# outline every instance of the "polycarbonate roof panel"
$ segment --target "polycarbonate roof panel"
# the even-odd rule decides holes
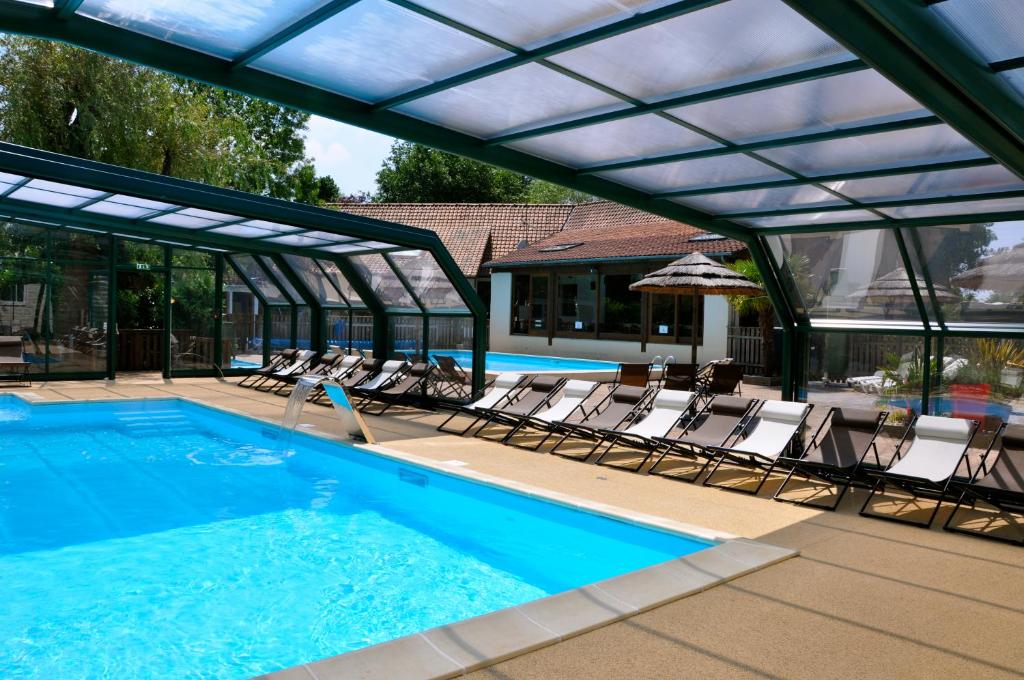
[[[259,239],[272,237],[276,235],[276,232],[238,224],[239,225],[232,225],[210,229],[211,233],[223,234],[245,238],[252,238]]]
[[[119,194],[80,208],[84,211],[127,219],[138,219],[157,212],[171,210],[179,206],[172,204]]]
[[[421,119],[480,137],[490,137],[528,127],[610,110],[628,108],[627,104],[612,96],[540,65],[531,63],[410,102],[394,109]]]
[[[1024,56],[1024,3],[1020,0],[945,0],[932,8],[954,32],[975,49],[985,61],[992,62]]]
[[[758,154],[803,174],[821,175],[938,161],[950,161],[986,157],[983,152],[947,125],[941,124],[926,127],[895,131],[761,150]]]
[[[317,264],[315,260],[307,257],[285,254],[285,259],[298,277],[302,279],[307,289],[322,305],[346,305],[346,301],[339,293]]]
[[[236,254],[229,257],[243,274],[250,284],[259,291],[269,304],[289,304],[290,302],[283,294],[278,286],[266,273],[257,262],[254,256],[246,254]]]
[[[967,193],[1017,190],[1024,189],[1024,182],[1002,166],[992,165],[979,167],[947,170],[830,182],[825,185],[851,198],[863,201],[877,201],[907,196],[912,197],[947,197]]]
[[[189,229],[205,229],[218,226],[223,220],[211,220],[196,216],[187,215],[180,212],[173,212],[166,214],[157,216],[146,220],[148,222]]]
[[[149,36],[224,58],[235,58],[288,25],[325,4],[329,0],[290,0],[283,2],[263,0],[84,0],[78,13]]]
[[[746,210],[764,210],[796,207],[827,206],[846,203],[834,195],[817,187],[805,185],[801,186],[786,187],[708,194],[703,194],[671,199],[675,202],[693,207],[711,213],[718,214]]]
[[[758,0],[732,0],[551,57],[552,62],[633,97],[649,101],[710,84],[737,80],[848,54],[838,43],[781,2]]]
[[[388,256],[408,281],[420,302],[430,311],[468,312],[466,305],[454,287],[444,274],[433,255],[425,250],[409,250],[392,253]]]
[[[34,179],[14,190],[6,198],[69,209],[85,205],[91,201],[104,196],[104,192],[66,184],[37,179]]]
[[[789,178],[787,174],[749,157],[736,154],[656,165],[601,172],[598,175],[617,182],[646,191],[655,193],[704,187],[725,186],[756,180],[772,180]]]
[[[863,70],[710,101],[668,110],[672,115],[733,142],[745,142],[764,137],[802,132],[807,133],[840,128],[855,123],[877,122],[927,114],[923,107],[875,71]]]
[[[564,38],[629,17],[632,13],[667,4],[672,0],[653,1],[647,0],[517,0],[513,3],[506,0],[418,0],[417,4],[485,33],[522,48],[530,48]]]
[[[506,51],[384,0],[361,0],[350,7],[253,62],[253,67],[365,101],[374,102],[510,55]]]
[[[349,261],[364,281],[374,292],[377,298],[389,309],[397,310],[420,311],[412,297],[382,255],[374,253],[362,255],[355,255],[348,257]]]
[[[348,301],[351,306],[363,306],[363,301],[347,279],[341,272],[337,264],[334,262],[318,259],[317,261],[326,275],[330,278]]]
[[[328,241],[321,239],[313,238],[300,234],[288,234],[290,235],[278,236],[267,240],[279,244],[298,247],[320,247],[328,244]]]
[[[262,220],[248,220],[239,224],[241,225],[279,233],[288,233],[301,230],[299,227]]]
[[[1008,70],[999,74],[1023,99],[1024,97],[1024,68],[1020,68],[1018,69]]]
[[[880,208],[881,212],[898,219],[944,216],[951,215],[969,215],[975,213],[1013,212],[1024,211],[1024,198],[1016,197],[973,201],[969,201],[888,208]]]
[[[582,167],[615,161],[629,160],[708,148],[718,148],[723,145],[678,124],[653,114],[649,114],[527,139],[511,143],[506,146],[575,167]]]
[[[765,228],[771,228],[817,224],[842,223],[850,222],[873,221],[883,219],[874,213],[864,210],[839,210],[837,211],[826,211],[815,213],[806,213],[755,218],[738,218],[737,221],[750,226]]]
[[[288,294],[295,303],[299,304],[303,304],[304,300],[291,282],[274,261],[268,256],[260,254],[259,258],[264,265],[271,273],[276,281],[277,285]]]
[[[361,245],[345,243],[347,244],[331,245],[321,245],[315,249],[325,252],[339,254],[357,252],[367,251],[370,249]]]

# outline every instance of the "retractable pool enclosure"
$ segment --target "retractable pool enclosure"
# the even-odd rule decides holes
[[[1024,214],[1024,35],[1019,31],[1024,5],[1020,0],[576,0],[451,2],[447,0],[305,0],[294,2],[33,0],[0,2],[0,30],[60,40],[539,177],[742,240],[758,265],[782,329],[784,397],[799,396],[810,382],[828,384],[879,370],[913,386],[916,411],[931,411],[944,381],[961,380],[1018,395],[1024,322],[1021,236]],[[884,363],[857,348],[867,343],[886,348]]]

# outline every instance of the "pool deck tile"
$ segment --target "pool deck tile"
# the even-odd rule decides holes
[[[636,612],[637,608],[618,599],[596,585],[590,585],[553,596],[525,603],[518,606],[518,610],[534,621],[555,633],[562,638],[575,634],[579,634],[625,617]]]
[[[558,641],[561,636],[541,625],[516,608],[508,608],[426,631],[422,635],[442,653],[460,665],[466,673],[519,654],[543,647]],[[373,676],[383,679],[386,675]]]
[[[444,654],[421,633],[394,640],[383,645],[378,645],[305,665],[314,680],[367,680],[373,678],[387,678],[391,680],[432,680],[452,677],[463,673],[466,668]],[[271,674],[267,680],[293,680],[287,677]]]

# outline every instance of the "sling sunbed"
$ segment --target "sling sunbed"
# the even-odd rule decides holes
[[[437,369],[433,377],[434,385],[438,395],[443,398],[448,398],[464,400],[470,395],[471,387],[471,374],[463,369],[452,356],[434,354],[433,358],[437,365]]]
[[[647,452],[657,447],[660,438],[666,436],[687,413],[691,408],[697,396],[695,392],[661,389],[654,396],[650,411],[632,422],[627,428],[619,429],[602,430],[603,438],[595,447],[596,451],[602,446],[606,447],[594,462],[598,464],[606,464],[637,472],[649,456],[644,455],[638,465],[632,466],[625,463],[613,461],[606,463],[604,462],[617,445],[621,445]]]
[[[357,398],[366,398],[369,393],[388,387],[393,383],[399,380],[409,368],[410,364],[403,360],[389,360],[382,364],[378,373],[364,382],[353,387],[350,391],[353,396]]]
[[[697,480],[716,456],[708,453],[709,447],[720,447],[728,445],[732,439],[738,436],[740,427],[745,423],[758,402],[757,399],[740,397],[718,396],[706,404],[696,416],[687,423],[680,433],[660,439],[658,446],[649,456],[659,455],[648,472],[654,475],[662,475],[673,479],[692,481]],[[665,469],[660,467],[663,463],[677,458],[700,458],[704,461],[695,474],[688,476],[676,474],[674,468]]]
[[[597,445],[588,447],[582,454],[578,451],[570,450],[558,450],[568,441],[581,439],[588,442],[600,442],[603,438],[603,431],[620,429],[629,424],[640,411],[652,392],[649,388],[618,384],[612,386],[607,395],[591,410],[582,414],[578,412],[573,417],[552,422],[548,437],[558,434],[563,435],[549,452],[561,456],[581,460],[587,458],[592,454]]]
[[[503,405],[512,401],[527,379],[525,375],[514,373],[501,373],[491,383],[488,390],[478,399],[468,404],[460,405],[450,405],[453,411],[451,415],[437,427],[438,431],[461,435],[465,434],[480,420],[485,417],[485,410]],[[444,427],[458,416],[468,417],[472,419],[469,425],[461,430],[448,430]]]
[[[759,492],[784,454],[796,440],[805,421],[814,406],[809,404],[776,400],[764,400],[742,432],[743,438],[727,447],[709,447],[710,453],[717,455],[716,462],[703,481],[704,485],[755,495]],[[728,462],[733,465],[749,468],[763,472],[756,487],[752,491],[741,487],[716,483],[711,481],[723,463]]]
[[[250,386],[260,391],[268,391],[285,378],[289,376],[299,375],[305,371],[317,354],[311,350],[298,350],[293,358],[292,362],[275,371],[273,371],[261,377],[261,379]]]
[[[239,382],[237,386],[244,387],[251,387],[258,381],[268,375],[282,369],[293,361],[298,351],[297,349],[284,349],[272,355],[267,364],[259,368],[255,369]]]
[[[775,500],[793,503],[832,511],[836,509],[851,485],[864,480],[864,469],[881,469],[876,439],[888,415],[886,411],[831,407],[809,443],[797,458],[782,458],[782,463],[791,467],[787,476],[774,495]],[[784,498],[783,493],[795,474],[809,482],[816,480],[824,482],[837,491],[833,503],[816,503],[814,497],[802,498]]]
[[[601,383],[591,381],[569,380],[563,385],[561,398],[548,408],[523,417],[503,438],[502,443],[510,443],[513,436],[523,433],[532,429],[549,432],[555,422],[564,420],[584,412],[584,405],[587,399],[591,397]],[[536,450],[546,437],[536,445],[528,448]]]
[[[664,368],[662,386],[667,389],[689,391],[697,391],[697,380],[698,368],[697,364],[689,363],[667,363]]]
[[[311,376],[329,377],[330,373],[333,368],[341,359],[340,355],[332,354],[326,354],[311,363],[307,370],[278,378],[278,384],[270,389],[273,392],[287,396],[302,377]]]
[[[435,369],[433,365],[423,362],[419,362],[414,364],[405,371],[400,378],[383,387],[373,390],[369,390],[356,387],[351,391],[366,399],[359,410],[372,415],[381,415],[394,405],[418,403],[424,404],[426,400],[431,377]],[[381,405],[379,409],[370,410],[374,403]]]
[[[490,425],[499,425],[514,428],[526,417],[554,404],[566,379],[555,376],[537,376],[518,392],[514,401],[497,407],[485,408],[480,409],[486,419],[476,432],[479,437]]]
[[[979,424],[974,420],[922,415],[917,417],[908,428],[896,449],[893,458],[884,470],[868,473],[875,480],[870,493],[860,511],[861,515],[927,527],[931,525],[943,502],[950,499],[950,484],[962,464],[966,463],[968,480],[971,475],[970,464],[967,453]],[[927,520],[923,522],[898,515],[874,513],[868,508],[876,495],[883,492],[888,484],[902,490],[917,499],[923,496],[936,499],[935,508]],[[914,437],[906,452],[902,453],[910,435]]]
[[[621,363],[618,367],[614,383],[619,384],[636,387],[646,388],[651,381],[652,365],[648,363]]]
[[[1024,515],[1024,425],[1014,424],[1004,426],[994,462],[990,463],[992,445],[986,453],[974,478],[962,485],[961,494],[952,513],[943,526],[947,530],[1016,544],[1024,546],[1024,533],[1019,520],[1014,521],[1014,516]],[[962,505],[968,503],[973,504],[978,501],[994,506],[1012,524],[1021,532],[1021,538],[1015,539],[961,525],[956,525],[955,519]]]

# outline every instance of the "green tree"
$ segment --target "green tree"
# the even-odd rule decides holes
[[[541,180],[535,179],[530,185],[527,195],[527,202],[533,204],[574,204],[590,202],[597,200],[595,197],[584,192]]]
[[[762,368],[764,375],[768,376],[772,374],[774,353],[774,308],[766,293],[755,296],[729,296],[728,299],[731,306],[741,315],[756,313],[762,337]],[[737,260],[728,266],[757,284],[763,286],[764,282],[762,274],[752,259]]]
[[[410,142],[395,141],[377,176],[378,192],[374,199],[379,202],[443,202],[466,203],[474,202],[521,203],[526,201],[532,178]]]

